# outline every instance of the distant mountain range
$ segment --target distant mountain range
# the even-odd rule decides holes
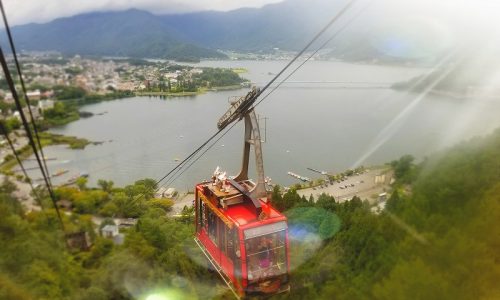
[[[283,2],[268,5],[261,8],[245,8],[227,12],[218,12],[210,11],[173,15],[156,15],[136,9],[118,12],[100,12],[83,14],[71,17],[57,19],[45,24],[30,24],[12,27],[16,44],[20,50],[54,50],[69,54],[79,54],[173,59],[210,58],[222,59],[227,57],[217,50],[256,51],[271,51],[275,48],[286,50],[297,50],[303,47],[312,36],[338,12],[341,6],[345,5],[345,1],[315,0],[288,0]],[[328,56],[349,60],[381,60],[392,61],[402,59],[378,48],[374,38],[374,32],[369,30],[374,26],[367,26],[369,17],[363,16],[360,21],[352,23],[345,32],[336,39]],[[349,19],[353,13],[351,12],[344,17]]]
[[[194,58],[225,58],[225,55],[218,52],[187,41],[181,38],[182,34],[170,27],[161,18],[150,13],[133,9],[121,12],[108,12],[83,14],[67,18],[61,18],[45,24],[31,24],[13,27],[12,31],[18,49],[44,51],[54,50],[67,54],[76,54],[122,56],[149,58],[185,59]]]

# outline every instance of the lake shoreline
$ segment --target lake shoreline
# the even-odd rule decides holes
[[[208,92],[213,92],[233,90],[237,90],[245,88],[240,85],[230,85],[232,86],[227,86],[207,88],[201,88],[197,91],[193,92],[141,92],[135,92],[135,95],[138,97],[150,96],[155,97],[189,97],[196,96],[204,94]]]
[[[263,145],[266,175],[272,178],[273,182],[285,186],[290,186],[298,182],[286,173],[291,172],[311,177],[308,167],[333,173],[362,165],[377,165],[409,153],[419,159],[462,140],[488,131],[500,124],[493,108],[496,104],[488,102],[482,107],[480,123],[475,118],[472,126],[467,123],[460,123],[466,130],[453,134],[456,127],[456,119],[470,111],[467,106],[473,104],[462,101],[448,101],[442,96],[428,95],[403,118],[392,131],[386,129],[402,111],[406,111],[415,96],[405,92],[388,89],[326,89],[311,87],[307,82],[332,81],[380,84],[412,79],[427,70],[334,62],[326,63],[310,63],[296,74],[293,80],[304,83],[292,89],[280,89],[257,109],[257,113],[268,119],[266,127],[263,123],[260,132],[269,141]],[[119,186],[144,177],[158,178],[176,166],[175,160],[185,158],[216,130],[216,123],[229,107],[227,99],[246,92],[245,88],[234,91],[207,92],[186,98],[180,97],[163,98],[143,96],[104,102],[86,106],[82,109],[97,116],[70,123],[66,126],[50,129],[54,133],[84,137],[90,140],[114,140],[99,147],[92,147],[73,153],[68,149],[56,148],[48,152],[52,156],[71,161],[64,167],[89,173],[89,183],[93,185],[97,179],[106,178],[113,180]],[[218,165],[235,175],[241,167],[242,124],[238,124],[238,129],[231,131],[172,185],[180,190],[190,190],[195,182],[208,178]],[[269,71],[274,73],[282,67],[281,62],[229,62],[219,62],[211,67],[229,68],[242,67],[248,69],[247,77],[250,81],[261,83],[268,82],[272,76]],[[104,111],[109,112],[101,116],[96,115]]]

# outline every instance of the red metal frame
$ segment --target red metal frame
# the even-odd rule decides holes
[[[206,188],[210,183],[201,183],[196,186],[195,191],[195,211],[196,241],[216,270],[237,296],[242,297],[246,296],[250,291],[248,283],[247,274],[248,265],[246,259],[246,253],[244,235],[244,230],[278,222],[287,221],[287,218],[276,210],[270,204],[260,200],[263,212],[265,212],[265,217],[257,215],[252,203],[248,201],[223,208],[219,206],[219,199],[214,195],[209,195],[205,194]],[[206,230],[206,224],[200,225],[200,208],[199,206],[201,202],[205,203],[205,207],[214,213],[218,222],[217,229],[217,241],[220,241],[222,232],[219,228],[219,224],[224,224],[231,230],[235,230],[237,234],[237,244],[232,245],[240,251],[239,257],[230,257],[224,253],[224,249],[220,249],[212,240]],[[288,229],[286,229],[285,238],[286,260],[286,275],[279,278],[270,278],[278,282],[279,290],[268,292],[272,294],[289,290],[288,277],[290,266],[289,242]],[[241,261],[241,274],[239,277],[236,270]],[[226,239],[224,247],[228,244]],[[252,288],[253,292],[257,289]]]

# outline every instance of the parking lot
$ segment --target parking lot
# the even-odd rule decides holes
[[[386,168],[385,169],[379,168],[378,169],[368,170],[362,174],[350,176],[339,182],[336,181],[331,184],[323,185],[323,187],[319,187],[303,189],[298,191],[298,195],[303,195],[308,199],[312,194],[315,199],[323,193],[335,197],[336,200],[341,202],[350,200],[352,197],[357,196],[364,200],[368,200],[373,203],[377,199],[379,194],[386,192],[390,189],[390,185],[393,175],[392,171]]]

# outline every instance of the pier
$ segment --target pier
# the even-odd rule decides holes
[[[312,181],[311,180],[311,179],[307,177],[298,175],[298,174],[292,172],[288,172],[287,174],[304,182]]]
[[[327,175],[329,174],[325,171],[321,171],[313,168],[309,168],[309,166],[307,169],[313,172],[315,172],[323,175]]]

